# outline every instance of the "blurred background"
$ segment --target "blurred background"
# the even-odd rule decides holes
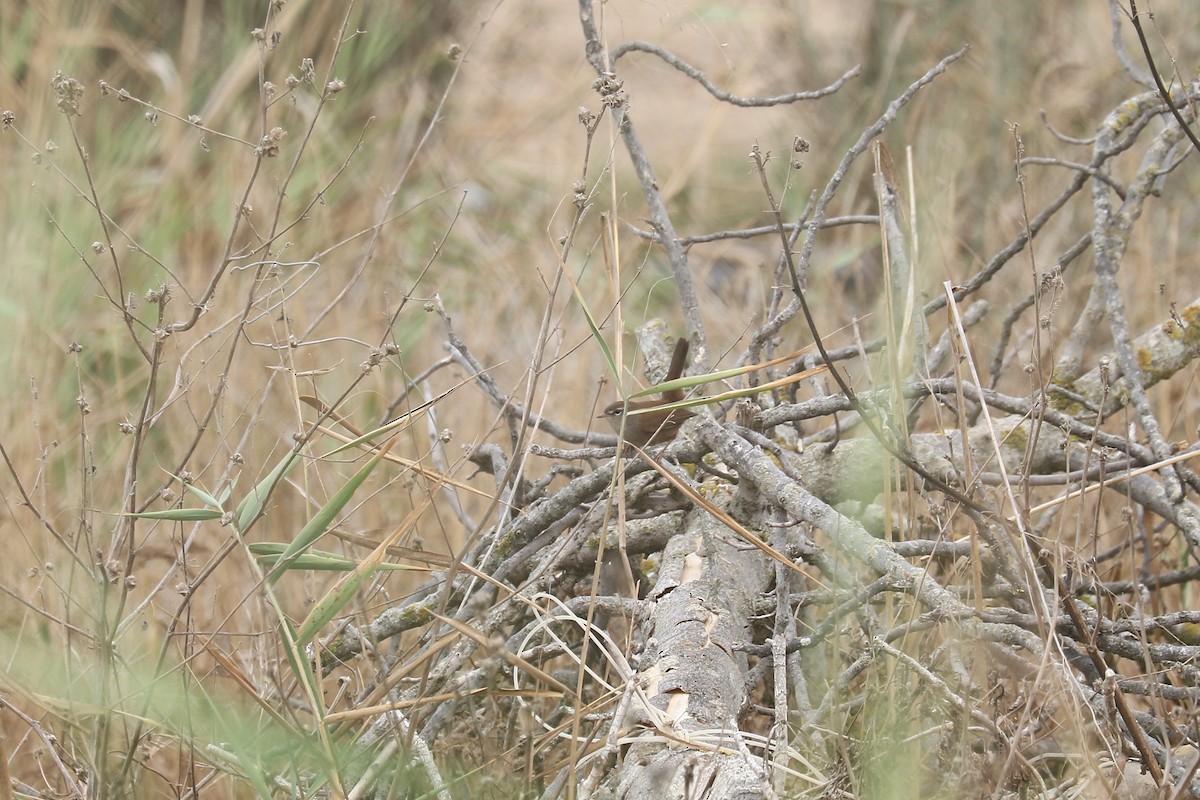
[[[171,287],[165,320],[186,320],[228,252],[235,256],[194,330],[172,336],[155,379],[159,412],[137,472],[145,499],[188,454],[192,478],[210,488],[241,472],[243,489],[268,471],[303,425],[297,394],[336,398],[357,378],[372,346],[388,339],[400,350],[355,386],[342,411],[366,428],[403,394],[407,381],[445,358],[446,327],[423,304],[435,295],[499,388],[520,401],[563,237],[572,221],[572,184],[586,173],[579,108],[599,109],[574,5],[547,1],[288,3],[215,2],[0,2],[0,104],[15,120],[0,138],[5,287],[0,297],[3,444],[13,465],[50,519],[105,540],[120,502],[131,438],[124,428],[138,416],[149,376],[119,307],[129,303],[139,339],[151,342],[157,310],[145,293]],[[688,235],[767,224],[766,204],[747,155],[753,145],[775,154],[777,193],[794,219],[858,136],[906,86],[965,43],[971,52],[911,103],[883,137],[912,195],[923,295],[966,279],[1023,228],[1014,167],[1017,131],[1028,153],[1086,162],[1090,148],[1056,140],[1043,120],[1068,137],[1089,138],[1112,108],[1137,91],[1115,57],[1105,3],[851,2],[609,2],[596,12],[609,45],[640,38],[666,47],[735,95],[779,94],[824,87],[858,64],[862,73],[829,98],[766,109],[734,109],[651,55],[631,53],[618,66],[635,120],[679,233]],[[694,246],[689,253],[715,358],[743,350],[746,332],[762,322],[779,252],[775,237]],[[562,291],[553,300],[549,368],[538,385],[538,406],[562,424],[582,431],[616,394],[577,305]],[[1177,204],[1151,205],[1133,237],[1122,279],[1137,289],[1133,320],[1150,324],[1193,291],[1185,266],[1197,249],[1191,210]],[[878,334],[879,240],[870,225],[823,233],[809,284],[825,331],[862,319],[862,336]],[[599,255],[599,212],[644,229],[646,208],[619,139],[605,122],[592,149],[586,180],[598,189],[568,263],[596,314],[611,310],[614,294]],[[444,440],[442,469],[467,480],[462,448],[481,441],[508,442],[494,405],[470,384],[456,389],[398,448],[424,459]],[[619,227],[625,329],[654,316],[682,331],[673,284],[660,252]],[[29,571],[61,559],[6,478],[3,584],[25,596],[45,578]],[[1039,238],[1033,254],[1044,270],[1089,227],[1091,204],[1080,195]],[[1155,3],[1160,43],[1178,55],[1197,51],[1200,11],[1186,2]],[[356,511],[363,529],[385,529],[425,495],[406,484]],[[870,158],[858,160],[832,208],[834,214],[874,214]],[[231,333],[255,280],[254,247],[273,236],[277,260],[242,338]],[[295,531],[325,490],[307,485],[308,499],[282,493],[270,516],[274,531]],[[1025,188],[1032,215],[1058,193],[1069,176],[1061,167],[1030,167]],[[179,543],[148,535],[139,556],[143,592],[179,554]],[[1027,262],[1013,264],[982,295],[1004,309],[1031,290]],[[426,511],[424,546],[452,553],[467,533],[452,518]],[[56,105],[55,72],[77,79],[83,91],[73,128]],[[1061,324],[1069,327],[1090,280],[1078,264],[1067,277]],[[1183,385],[1155,396],[1178,407],[1176,437],[1190,438],[1196,422]],[[436,371],[424,385],[427,398],[454,389],[466,376],[457,367]],[[278,126],[278,155],[255,166],[254,145]],[[812,144],[799,171],[784,168],[796,135]],[[115,259],[105,255],[104,238],[92,197],[110,220]],[[806,333],[785,330],[784,348],[808,345]],[[344,80],[344,87],[321,106],[319,86]],[[199,561],[217,544],[205,536],[192,544]],[[20,605],[2,605],[10,621],[25,618]],[[274,85],[264,114],[259,80]],[[1172,177],[1196,189],[1194,169]],[[1122,39],[1137,52],[1127,23]]]
[[[247,484],[266,473],[302,425],[296,394],[336,397],[357,377],[372,345],[391,339],[400,351],[355,387],[343,411],[366,427],[396,400],[408,379],[444,359],[445,327],[422,304],[436,294],[462,337],[504,390],[520,400],[562,238],[570,225],[572,184],[584,174],[585,139],[577,110],[599,107],[574,5],[533,0],[332,4],[290,0],[268,17],[267,4],[236,2],[0,2],[0,104],[15,120],[0,138],[5,285],[0,297],[3,444],[14,467],[59,524],[109,530],[120,501],[131,437],[121,427],[136,419],[149,376],[119,309],[129,303],[143,342],[157,325],[147,291],[172,287],[166,320],[187,319],[229,250],[235,257],[275,234],[274,301],[255,312],[237,348],[230,330],[254,281],[254,262],[234,260],[195,329],[170,339],[156,385],[161,408],[138,471],[145,498],[194,446],[188,469],[199,483],[222,481],[236,452]],[[815,2],[609,2],[597,11],[609,45],[640,38],[666,47],[736,95],[775,94],[824,87],[858,64],[862,73],[830,98],[767,109],[731,108],[649,54],[629,54],[619,65],[631,111],[681,235],[766,224],[766,204],[747,155],[755,144],[784,165],[796,135],[812,144],[800,170],[776,172],[784,208],[796,217],[854,140],[906,86],[964,43],[971,52],[908,106],[883,138],[914,196],[923,293],[963,280],[1021,230],[1021,200],[1013,170],[1017,130],[1028,153],[1086,162],[1089,150],[1056,140],[1041,119],[1069,137],[1089,138],[1110,109],[1137,91],[1115,57],[1105,3],[859,2]],[[714,355],[742,350],[745,332],[762,322],[779,250],[774,237],[694,246],[690,252]],[[1151,204],[1131,243],[1122,279],[1137,287],[1134,320],[1155,321],[1193,290],[1185,266],[1196,251],[1194,208]],[[581,431],[615,394],[578,308],[562,291],[554,300],[550,364],[538,401],[555,420]],[[598,212],[644,229],[645,207],[619,139],[602,124],[585,174],[600,186],[569,263],[597,314],[611,308],[613,293],[598,257]],[[809,284],[826,331],[871,314],[879,288],[879,236],[867,225],[823,233]],[[461,444],[507,440],[493,405],[469,384],[436,406],[436,420],[409,433],[410,456],[428,456],[432,432],[449,436],[445,468],[465,478]],[[660,253],[620,228],[626,329],[654,316],[680,327],[674,289]],[[22,595],[38,584],[28,571],[57,559],[7,479],[3,583]],[[1154,6],[1162,43],[1178,55],[1196,51],[1200,30],[1194,5],[1164,1]],[[1039,239],[1034,256],[1044,269],[1089,226],[1090,205],[1081,195]],[[858,161],[831,210],[837,215],[875,212],[869,158]],[[1061,190],[1065,169],[1029,166],[1026,190],[1033,213]],[[360,510],[364,528],[384,528],[411,506],[403,491]],[[73,128],[57,106],[52,80],[59,70],[84,89]],[[983,295],[1003,308],[1030,289],[1029,273],[993,283]],[[272,526],[293,531],[312,509],[289,495],[272,512]],[[465,533],[452,520],[436,518],[425,544],[451,552]],[[1062,323],[1069,326],[1088,285],[1087,268],[1068,275]],[[150,536],[139,565],[174,562],[178,548]],[[1163,402],[1180,403],[1178,437],[1190,437],[1196,422],[1183,385]],[[275,126],[287,133],[256,175],[253,147]],[[432,374],[425,394],[436,397],[466,377],[457,367]],[[115,259],[92,251],[104,238],[92,197],[110,220]],[[322,107],[317,89],[331,79],[345,83]],[[275,88],[263,113],[260,77]],[[1195,188],[1194,169],[1171,178]],[[407,296],[411,301],[388,331],[390,317]],[[795,329],[787,346],[808,344]],[[229,234],[242,204],[244,224]]]

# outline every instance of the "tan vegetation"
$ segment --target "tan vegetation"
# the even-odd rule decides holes
[[[16,796],[723,796],[750,790],[783,797],[1184,796],[1196,782],[1198,480],[1188,463],[1200,418],[1194,395],[1197,154],[1173,130],[1158,93],[1134,82],[1114,51],[1107,4],[982,2],[604,3],[179,2],[0,2],[0,219],[4,219],[0,428],[0,766],[0,798]],[[739,393],[688,422],[677,441],[649,455],[618,447],[597,413],[662,376],[674,334],[692,338],[694,376],[791,355],[766,370],[689,387],[692,396]],[[1200,22],[1191,3],[1162,1],[1145,21],[1150,46],[1192,129]],[[720,90],[746,99],[841,86],[818,99],[747,108],[720,101],[649,47],[627,50],[597,92],[597,63],[632,40],[684,59]],[[792,240],[791,274],[775,225],[808,222],[846,153],[857,154],[821,214],[838,222]],[[795,300],[798,277],[837,374],[825,371],[801,315],[777,316]],[[627,113],[655,177],[654,192],[640,184],[618,121]],[[664,248],[652,231],[668,217],[680,239],[760,227],[764,233]],[[1116,12],[1133,69],[1147,69],[1129,19]],[[1039,216],[1078,175],[1080,189],[1042,225]],[[895,102],[895,118],[871,144],[857,141]],[[1122,354],[1135,358],[1144,379],[1120,382]],[[997,256],[1034,228],[1034,247]],[[585,52],[589,8],[600,40]]]

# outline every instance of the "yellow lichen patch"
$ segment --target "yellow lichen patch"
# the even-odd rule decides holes
[[[1146,348],[1138,348],[1137,353],[1136,353],[1139,369],[1144,373],[1148,373],[1151,369],[1153,362],[1152,354]]]
[[[1074,379],[1064,379],[1057,371],[1051,374],[1051,389],[1048,394],[1050,406],[1056,410],[1073,416],[1084,410],[1083,404],[1063,394],[1053,391],[1053,387],[1059,387],[1067,391],[1077,392]]]
[[[1003,432],[1003,441],[1006,446],[1014,448],[1019,451],[1024,451],[1027,447],[1029,443],[1029,434],[1025,427],[1018,421],[1008,430]]]
[[[1200,347],[1200,305],[1190,305],[1178,311],[1178,319],[1182,321],[1184,327],[1180,333],[1181,340],[1190,348]]]

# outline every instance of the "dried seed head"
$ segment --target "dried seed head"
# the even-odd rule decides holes
[[[84,91],[83,86],[79,81],[66,75],[61,71],[56,71],[52,80],[52,87],[57,99],[56,104],[63,113],[70,117],[80,116],[79,103]]]

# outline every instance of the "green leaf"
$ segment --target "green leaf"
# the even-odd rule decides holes
[[[245,533],[248,526],[259,514],[275,484],[282,480],[302,459],[298,453],[288,453],[272,471],[269,475],[257,484],[247,495],[239,505],[235,513],[235,526],[239,533]]]
[[[200,499],[207,506],[211,508],[221,509],[222,504],[214,497],[193,484],[187,482],[183,482],[184,488]]]
[[[126,514],[126,516],[142,519],[180,521],[188,522],[193,521],[204,521],[222,518],[223,512],[216,509],[177,508],[159,511]]]

